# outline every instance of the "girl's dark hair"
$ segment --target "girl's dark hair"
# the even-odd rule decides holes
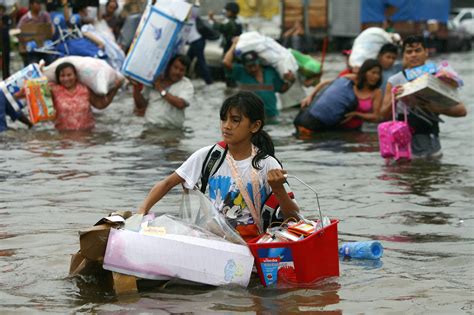
[[[61,71],[67,68],[72,68],[77,78],[77,71],[75,67],[72,63],[68,62],[64,62],[62,63],[56,67],[55,74],[56,81],[59,85],[59,79]]]
[[[357,75],[357,86],[356,86],[358,89],[362,89],[367,80],[366,75],[367,72],[376,67],[380,68],[380,77],[376,84],[373,85],[368,87],[372,90],[376,89],[380,87],[382,83],[382,67],[378,60],[374,59],[367,59],[361,66]]]
[[[177,60],[178,60],[185,66],[186,70],[187,70],[190,64],[190,59],[185,55],[179,54],[175,54],[169,61],[166,70],[166,75],[169,75],[169,71],[171,67],[172,64]]]
[[[225,120],[229,111],[232,109],[236,109],[240,114],[246,117],[253,123],[259,120],[261,121],[260,129],[253,135],[251,140],[253,145],[257,147],[257,153],[252,162],[252,166],[256,169],[260,170],[259,162],[269,156],[275,157],[274,144],[269,134],[262,129],[265,123],[265,117],[264,104],[260,97],[251,92],[245,91],[241,91],[231,96],[224,101],[220,110],[220,119]]]

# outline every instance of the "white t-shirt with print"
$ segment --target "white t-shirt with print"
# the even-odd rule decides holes
[[[182,128],[185,120],[185,109],[179,109],[171,104],[161,96],[158,90],[149,87],[145,87],[142,93],[143,97],[149,102],[145,114],[146,122],[156,127],[173,129],[178,128]],[[171,85],[167,90],[167,92],[184,100],[189,105],[192,101],[194,93],[194,89],[191,82],[188,78],[184,77],[181,80]]]
[[[235,181],[232,177],[232,173],[226,158],[222,164],[214,175],[210,177],[207,192],[208,196],[215,207],[224,214],[230,223],[234,226],[238,224],[252,224],[254,222],[249,209],[246,204]],[[208,146],[198,150],[189,157],[176,171],[179,176],[185,180],[184,187],[188,189],[192,189],[200,182],[202,167],[205,159],[212,146]],[[274,169],[282,169],[276,158],[268,157],[259,161],[261,170],[257,170],[259,181],[259,185],[261,204],[262,206],[271,193],[271,188],[268,183],[267,178],[268,171]],[[251,181],[252,161],[252,156],[244,160],[235,161],[237,169],[247,189],[249,197],[253,200],[253,194]]]

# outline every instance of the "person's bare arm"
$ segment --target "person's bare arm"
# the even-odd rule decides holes
[[[357,117],[365,121],[374,122],[378,122],[380,119],[380,113],[382,98],[382,93],[380,89],[377,89],[374,94],[374,95],[372,99],[372,106],[373,108],[371,112],[367,113],[366,113],[355,111],[348,113],[345,115],[346,119],[345,119],[340,123],[344,123],[351,119],[349,118]]]
[[[110,105],[117,92],[121,85],[122,81],[117,81],[114,87],[109,93],[104,96],[99,95],[95,94],[91,89],[90,92],[90,101],[91,105],[98,109],[104,109]]]
[[[181,185],[185,181],[174,171],[170,176],[155,184],[139,208],[137,212],[138,214],[142,214],[146,215],[152,207],[168,193],[172,188],[181,183]]]
[[[226,53],[223,60],[223,64],[226,69],[231,70],[232,70],[233,64],[234,54],[236,46],[238,41],[238,37],[236,37],[235,39],[234,37],[233,43],[229,50]]]
[[[326,81],[322,81],[316,85],[316,86],[313,90],[310,95],[306,96],[301,102],[301,108],[304,108],[310,105],[314,97],[326,86],[334,81],[335,80],[324,80]]]
[[[272,189],[272,192],[276,197],[279,203],[280,208],[285,218],[289,218],[291,217],[298,218],[299,207],[289,196],[284,187],[286,180],[285,174],[287,174],[286,170],[278,169],[273,169],[268,172],[267,177],[268,183]]]
[[[390,118],[391,117],[392,109],[392,87],[391,83],[387,83],[384,95],[382,102],[382,105],[379,116],[380,116],[380,120],[385,120]]]
[[[183,109],[188,106],[187,102],[183,99],[168,92],[166,92],[165,96],[162,96],[169,104],[179,109]],[[162,88],[159,79],[155,84],[155,88],[161,93],[164,89]]]

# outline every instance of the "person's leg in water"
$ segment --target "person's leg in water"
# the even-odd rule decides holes
[[[204,38],[201,38],[192,42],[189,49],[188,53],[188,57],[192,60],[192,56],[197,58],[197,71],[203,80],[208,84],[212,84],[213,82],[211,75],[206,62],[204,54],[205,44],[206,43]]]

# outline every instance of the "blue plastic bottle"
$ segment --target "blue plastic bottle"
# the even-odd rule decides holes
[[[353,258],[368,259],[378,259],[382,257],[383,253],[383,247],[380,242],[376,241],[366,241],[364,242],[358,242],[344,243],[339,249],[339,254]]]

